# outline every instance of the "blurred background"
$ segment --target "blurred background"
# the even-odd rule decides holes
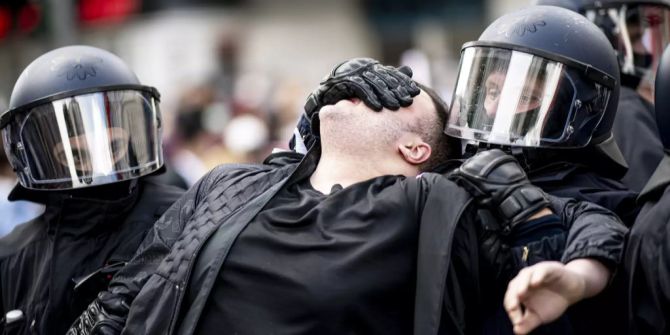
[[[335,64],[350,58],[366,56],[376,58],[387,64],[412,66],[417,80],[434,87],[449,101],[456,75],[461,44],[476,38],[492,20],[508,11],[527,6],[531,0],[191,0],[0,0],[0,110],[5,110],[15,81],[27,64],[46,51],[65,45],[86,44],[106,49],[122,57],[134,70],[143,84],[157,87],[162,95],[161,109],[166,121],[163,136],[171,183],[188,187],[215,165],[233,162],[258,162],[274,148],[285,148],[306,97]],[[2,151],[0,155],[0,226],[0,236],[8,232],[12,223],[24,221],[39,213],[39,208],[28,204],[7,204],[6,197],[15,181]]]

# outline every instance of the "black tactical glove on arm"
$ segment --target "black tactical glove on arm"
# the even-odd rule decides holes
[[[544,245],[545,241],[526,243],[526,247],[515,247],[516,242],[511,235],[515,228],[520,226],[536,213],[550,204],[547,196],[542,190],[530,183],[524,171],[517,161],[511,156],[498,149],[480,152],[466,161],[449,175],[448,178],[465,188],[475,199],[481,207],[478,212],[480,228],[479,233],[479,249],[492,274],[493,282],[500,286],[499,290],[504,293],[507,284],[518,271],[527,264],[529,250],[541,249],[542,256],[549,256]]]
[[[116,315],[128,316],[129,305],[121,299],[107,292],[101,292],[98,296],[88,307],[82,314],[71,326],[66,335],[116,335],[121,333],[125,323],[125,318]]]
[[[549,206],[549,201],[544,191],[531,184],[526,174],[515,158],[498,149],[481,152],[467,160],[457,169],[449,175],[449,179],[468,190],[479,204],[490,209],[502,223],[502,233],[509,233],[517,225],[526,221],[540,210]]]
[[[407,107],[411,105],[414,96],[419,94],[420,90],[411,78],[412,72],[410,68],[405,66],[398,68],[383,65],[371,58],[355,58],[337,65],[315,91],[309,95],[295,133],[289,144],[290,149],[295,151],[300,147],[308,150],[318,138],[318,111],[325,105],[334,104],[343,99],[359,98],[370,108],[376,111],[380,111],[384,108],[397,111],[400,107]],[[302,145],[298,145],[298,141],[302,141]]]

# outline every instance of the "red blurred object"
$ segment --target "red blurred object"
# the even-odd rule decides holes
[[[19,10],[18,17],[18,28],[20,32],[25,33],[29,33],[35,30],[39,26],[42,16],[42,12],[40,7],[33,3],[28,2]]]
[[[107,23],[114,23],[122,21],[132,14],[138,11],[139,7],[139,0],[81,0],[79,3],[79,17],[82,23],[88,24]]]
[[[11,29],[12,23],[12,21],[11,14],[8,8],[4,7],[0,7],[0,39],[6,38]]]

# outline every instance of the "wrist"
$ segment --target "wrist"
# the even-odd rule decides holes
[[[531,216],[530,216],[526,222],[544,217],[553,214],[553,211],[547,207],[545,207],[537,212]]]
[[[571,305],[587,297],[587,281],[585,277],[581,272],[571,268],[566,265],[565,268],[566,272],[566,276],[568,276],[568,285],[566,292],[569,292],[565,297],[569,303]]]
[[[584,259],[576,259],[566,264],[566,269],[581,280],[582,286],[581,291],[581,299],[594,296],[601,292],[606,286],[609,280],[610,270],[600,262],[594,259],[582,258]]]

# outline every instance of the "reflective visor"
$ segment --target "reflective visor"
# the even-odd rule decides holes
[[[648,73],[654,74],[663,51],[670,42],[670,9],[660,6],[631,4],[613,8],[588,9],[585,14],[588,18],[606,31],[615,32],[615,36],[608,36],[617,51],[621,66],[622,73],[636,75],[641,77]]]
[[[585,137],[579,135],[593,132],[588,130],[575,133],[575,129],[595,128],[602,118],[609,98],[610,90],[599,84],[588,81],[588,85],[579,84],[579,89],[577,82],[583,83],[586,79],[575,80],[580,74],[561,63],[523,52],[491,47],[469,47],[463,50],[458,77],[450,111],[450,115],[445,132],[449,135],[467,139],[505,145],[536,147],[542,146],[561,147],[583,147],[590,141],[590,135]],[[584,101],[577,101],[577,89],[582,90],[583,96]]]
[[[35,107],[16,116],[5,129],[6,140],[15,145],[11,150],[23,167],[19,174],[25,187],[43,189],[67,189],[108,183],[137,177],[155,171],[162,165],[162,155],[160,138],[158,101],[149,93],[142,91],[124,90],[95,93],[61,99]]]

